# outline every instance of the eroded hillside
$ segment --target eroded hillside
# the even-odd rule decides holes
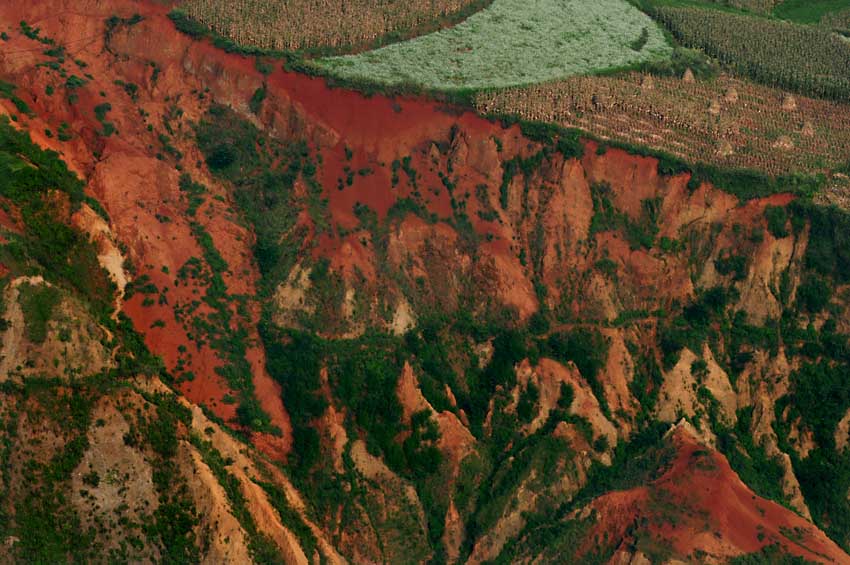
[[[566,559],[612,562],[800,557],[817,562],[850,562],[847,441],[850,395],[844,381],[848,358],[848,214],[785,193],[743,201],[720,186],[695,181],[682,165],[632,154],[540,124],[503,124],[423,100],[368,97],[285,71],[271,61],[229,55],[179,34],[158,2],[53,0],[0,7],[0,26],[6,33],[0,60],[4,112],[41,147],[55,149],[82,181],[66,204],[51,196],[49,178],[31,203],[3,184],[4,294],[3,372],[7,502],[1,522],[10,557],[177,561],[524,562]],[[79,272],[41,249],[36,272],[19,264],[14,237],[36,226],[23,204],[51,212],[89,248]],[[27,468],[39,469],[39,507],[30,509],[21,479]],[[39,163],[11,149],[10,172]],[[131,364],[120,355],[122,344],[135,352]]]

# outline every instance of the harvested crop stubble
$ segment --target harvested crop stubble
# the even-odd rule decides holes
[[[654,10],[656,15],[681,42],[690,47],[698,47],[727,64],[738,72],[765,84],[786,88],[816,96],[833,99],[850,99],[850,45],[835,34],[824,28],[796,24],[706,9],[661,7]]]
[[[179,6],[187,15],[240,45],[272,50],[293,50],[315,47],[340,47],[367,44],[393,33],[401,32],[458,12],[481,1],[471,0],[349,0],[343,2],[336,0],[242,0],[235,2],[228,0],[187,0]]]
[[[753,169],[773,175],[801,172],[816,173],[840,168],[850,160],[850,108],[847,104],[796,96],[794,109],[783,109],[783,102],[791,99],[782,91],[725,76],[709,81],[685,82],[678,78],[654,77],[648,82],[638,72],[614,77],[577,77],[555,83],[478,95],[476,105],[483,113],[516,114],[527,120],[559,123],[564,126],[581,128],[598,137],[657,148],[692,162],[701,162],[728,167]]]
[[[341,78],[390,85],[415,85],[433,90],[454,91],[469,89],[501,88],[546,81],[668,58],[672,50],[658,25],[645,14],[624,0],[494,0],[490,7],[474,15],[455,27],[362,54],[317,60],[315,64],[326,72]]]

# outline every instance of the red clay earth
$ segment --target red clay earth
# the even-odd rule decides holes
[[[672,440],[676,451],[673,461],[660,477],[648,485],[626,491],[612,492],[601,496],[589,505],[598,512],[598,520],[580,553],[589,549],[595,539],[603,539],[606,532],[611,540],[620,540],[621,549],[637,543],[638,550],[645,543],[671,549],[675,555],[692,556],[700,552],[721,560],[743,554],[756,552],[766,546],[780,544],[785,552],[818,563],[850,563],[850,557],[822,532],[803,518],[778,504],[755,495],[739,478],[730,467],[725,457],[704,447],[687,431],[680,427],[675,430]]]
[[[159,289],[168,287],[169,304],[142,306],[144,296],[135,296],[123,306],[150,345],[173,371],[183,356],[185,370],[196,378],[178,385],[191,401],[207,405],[221,418],[232,419],[236,405],[222,403],[228,387],[214,372],[220,361],[207,345],[198,350],[174,320],[172,305],[198,299],[194,286],[175,286],[174,274],[188,258],[202,255],[190,232],[173,165],[155,158],[163,150],[147,122],[160,131],[161,118],[177,103],[187,122],[201,117],[210,98],[245,110],[249,99],[264,79],[250,58],[225,54],[206,43],[192,41],[176,31],[167,16],[167,5],[119,0],[109,3],[55,0],[34,5],[5,5],[0,14],[11,37],[0,59],[4,76],[18,85],[38,116],[29,122],[37,142],[61,151],[71,167],[89,179],[88,189],[108,210],[117,239],[126,244],[139,275],[146,274]],[[455,197],[467,200],[467,215],[481,238],[480,262],[489,266],[482,278],[503,303],[514,305],[524,319],[538,309],[528,270],[517,258],[519,246],[531,238],[530,229],[521,226],[521,178],[514,178],[508,210],[499,212],[496,222],[481,220],[475,187],[484,184],[492,207],[498,209],[502,162],[516,155],[531,156],[539,147],[525,140],[516,127],[506,129],[470,113],[457,114],[434,103],[417,99],[392,100],[328,87],[322,80],[276,70],[267,80],[269,95],[259,119],[273,134],[305,136],[322,155],[321,177],[333,225],[352,230],[358,225],[352,209],[356,203],[368,205],[382,218],[393,203],[415,190],[401,169],[397,186],[391,187],[391,163],[408,157],[419,178],[417,184],[429,211],[444,219],[452,216],[451,198],[438,173],[456,177]],[[631,156],[615,149],[599,156],[591,142],[579,166],[565,164],[563,173],[548,174],[569,191],[554,194],[561,199],[548,219],[543,279],[556,300],[566,266],[555,258],[558,245],[567,250],[586,235],[593,209],[586,186],[602,179],[613,186],[616,204],[634,217],[639,216],[642,200],[665,192],[663,215],[669,232],[706,210],[683,189],[688,177],[659,177],[654,159]],[[202,159],[191,142],[190,127],[177,128],[173,143],[185,154],[182,166],[226,202],[209,198],[197,215],[231,268],[225,279],[230,293],[252,294],[258,272],[250,258],[251,235],[230,216],[227,191],[194,164]],[[650,292],[655,281],[667,281],[671,300],[692,294],[692,285],[681,265],[668,266],[642,250],[633,251],[615,234],[598,234],[597,239],[623,267],[630,287]],[[24,37],[17,26],[21,19],[64,46],[89,66],[68,71],[91,74],[93,81],[76,91],[79,101],[68,104],[55,73],[34,64],[47,60],[41,44]],[[330,258],[334,267],[352,277],[355,265],[368,276],[374,277],[374,254],[362,245],[362,232],[344,238],[322,233],[311,253]],[[250,348],[255,387],[264,408],[285,433],[289,428],[276,385],[262,369],[263,350],[258,346]],[[453,242],[452,229],[444,223],[432,228],[415,218],[407,219],[399,236],[401,242],[421,244],[438,232]],[[116,30],[108,47],[116,56],[105,56],[104,20],[113,15],[128,18],[137,12],[145,18],[139,25]],[[95,134],[101,128],[92,109],[106,100],[113,106],[106,119],[116,124],[119,134],[105,138]],[[709,189],[715,214],[728,214],[737,203],[733,197]],[[65,120],[77,137],[66,144],[39,134],[47,128],[56,131]],[[115,80],[140,85],[138,102],[133,102]],[[571,254],[566,265],[581,268],[596,257]],[[445,257],[449,270],[469,264],[469,256]],[[434,139],[451,146],[453,170],[449,174],[444,152]],[[286,441],[267,439],[280,454],[288,449]],[[42,93],[50,83],[59,85],[52,97]],[[154,83],[151,62],[161,69]],[[346,166],[353,174],[353,185],[348,187]],[[150,328],[158,319],[165,322],[165,328]],[[151,118],[139,119],[140,108]],[[182,345],[192,356],[180,354]],[[197,96],[208,88],[204,101]]]
[[[456,198],[467,194],[467,215],[482,240],[476,261],[488,265],[493,293],[525,318],[538,309],[529,269],[518,260],[519,245],[527,246],[532,230],[523,223],[522,179],[514,178],[507,211],[498,206],[503,162],[517,155],[530,156],[540,148],[522,137],[517,127],[507,129],[469,113],[458,115],[431,102],[415,99],[394,100],[328,88],[322,80],[278,71],[263,78],[250,58],[225,54],[206,43],[193,42],[176,31],[167,17],[168,5],[145,1],[47,0],[36,3],[10,3],[0,6],[0,26],[11,35],[0,55],[0,77],[20,86],[19,95],[35,110],[36,118],[22,118],[38,144],[61,151],[69,165],[87,180],[87,193],[98,198],[109,213],[116,238],[123,243],[139,275],[147,274],[159,290],[168,287],[168,303],[143,306],[144,296],[136,295],[123,308],[172,372],[182,360],[196,378],[177,385],[190,401],[207,405],[218,417],[233,418],[235,406],[223,402],[229,387],[214,371],[221,363],[208,345],[198,349],[174,319],[173,306],[196,300],[203,289],[175,282],[175,274],[188,258],[202,256],[191,231],[173,160],[155,157],[164,150],[156,135],[171,107],[178,104],[183,118],[174,117],[172,142],[184,155],[182,167],[212,192],[195,217],[211,235],[230,268],[224,277],[229,292],[253,295],[258,273],[251,256],[251,235],[230,211],[232,198],[203,168],[189,124],[202,116],[211,100],[231,105],[250,118],[246,103],[265,79],[269,93],[257,123],[276,136],[305,137],[324,158],[320,173],[333,227],[355,228],[354,203],[367,204],[383,217],[395,201],[415,190],[402,170],[397,187],[391,187],[391,163],[408,156],[419,176],[418,187],[430,211],[445,219],[452,215],[451,198],[437,172],[449,174],[446,155],[451,155]],[[617,206],[638,218],[643,200],[663,193],[661,235],[674,235],[678,228],[700,219],[753,222],[765,205],[782,199],[756,201],[738,209],[736,199],[704,185],[692,195],[686,188],[687,177],[658,177],[656,161],[611,150],[600,156],[592,143],[579,163],[554,159],[537,183],[547,189],[528,191],[529,207],[536,211],[540,198],[559,199],[547,212],[543,280],[555,300],[565,277],[598,259],[585,242],[593,210],[589,184],[604,180],[612,185]],[[714,525],[737,551],[750,551],[762,546],[755,529],[763,507],[767,541],[780,535],[780,526],[809,528],[804,545],[782,540],[795,553],[848,560],[821,532],[783,508],[752,497],[722,459],[710,454],[711,470],[690,464],[696,446],[685,443],[672,469],[648,489],[667,493],[708,512]],[[618,264],[621,286],[632,289],[638,303],[653,296],[662,280],[668,300],[692,295],[694,289],[682,261],[661,261],[644,250],[631,250],[618,235],[597,233],[595,244]],[[254,436],[255,444],[272,456],[281,459],[290,447],[289,421],[279,397],[280,388],[264,371],[264,354],[256,334],[257,307],[253,304],[247,324],[252,342],[248,352],[256,394],[284,437]],[[69,105],[60,76],[36,63],[49,60],[42,45],[20,34],[21,19],[64,46],[87,66],[79,69],[67,60],[68,73],[92,75],[89,83],[75,91],[79,100]],[[330,258],[335,268],[352,277],[355,265],[368,277],[375,277],[374,252],[360,240],[363,233],[344,237],[322,234],[311,252]],[[451,244],[458,236],[446,222],[431,226],[409,216],[393,236],[399,249],[408,251],[435,236]],[[687,553],[706,541],[694,529],[694,541],[664,525],[653,533],[674,538],[677,550]],[[139,25],[117,28],[108,46],[104,39],[104,20],[114,15],[129,19],[136,12],[145,18]],[[103,138],[93,108],[107,100],[113,106],[106,119],[115,123],[119,134]],[[481,184],[498,215],[496,221],[481,220],[475,192]],[[447,269],[461,268],[473,260],[453,246],[445,249]],[[66,121],[76,138],[64,143],[39,132],[56,130]],[[644,495],[611,493],[612,506],[619,497],[643,512]],[[140,85],[135,102],[115,80]],[[346,186],[346,166],[355,172],[352,186]],[[617,290],[596,281],[605,297]],[[731,554],[729,548],[715,544],[712,550]],[[54,95],[46,95],[47,84],[57,85]],[[16,112],[10,101],[1,102],[8,112]],[[165,322],[165,328],[150,328],[157,319]],[[310,218],[304,213],[301,220],[310,228]]]

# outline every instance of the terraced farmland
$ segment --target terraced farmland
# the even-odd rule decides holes
[[[827,29],[701,8],[658,7],[652,11],[685,46],[699,48],[726,64],[736,72],[767,85],[788,88],[810,95],[834,99],[850,100],[850,44]]]
[[[454,91],[469,89],[501,88],[542,82],[618,68],[668,57],[672,50],[659,26],[645,14],[624,0],[495,0],[490,7],[474,15],[455,27],[362,54],[322,59],[314,63],[323,71],[344,79],[391,85],[413,85],[431,90]]]
[[[771,175],[788,174],[795,172],[816,173],[840,168],[850,162],[850,106],[840,103],[789,95],[783,91],[724,76],[711,81],[686,82],[678,78],[646,77],[637,73],[607,77],[578,77],[554,83],[479,95],[475,105],[484,113],[516,114],[528,120],[559,123],[563,126],[580,128],[602,138],[655,147],[685,159],[729,167],[754,169]]]

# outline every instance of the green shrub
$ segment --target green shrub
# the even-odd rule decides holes
[[[718,450],[725,455],[730,465],[744,483],[758,495],[784,504],[786,500],[782,487],[784,470],[777,458],[768,456],[763,446],[754,444],[751,432],[753,407],[748,407],[739,410],[737,414],[738,420],[733,430],[722,427],[716,429]]]
[[[733,254],[731,250],[727,250],[714,261],[717,272],[723,276],[732,275],[732,281],[740,281],[745,279],[747,274],[747,263],[748,261],[746,256]]]
[[[594,214],[591,220],[590,235],[605,231],[619,231],[624,234],[632,250],[652,248],[659,230],[658,223],[661,200],[657,198],[643,200],[641,217],[638,221],[634,221],[626,214],[617,209],[611,199],[612,195],[611,188],[607,183],[597,183],[591,186],[594,209]]]
[[[34,343],[43,343],[47,337],[48,325],[54,310],[61,300],[61,294],[57,288],[46,285],[32,285],[28,283],[24,283],[19,286],[19,299],[24,316],[27,338]]]
[[[817,205],[809,201],[795,200],[789,207],[793,215],[791,224],[804,222],[808,220],[810,227],[809,240],[805,255],[806,267],[815,271],[824,276],[833,276],[837,282],[850,282],[850,213],[833,206],[829,207]]]
[[[572,362],[576,365],[582,377],[588,382],[604,413],[608,413],[607,400],[601,382],[598,378],[598,374],[607,362],[607,358],[609,345],[607,340],[596,328],[579,328],[567,333],[557,333],[550,336],[542,349],[543,354],[565,363]]]
[[[421,479],[437,471],[442,461],[442,453],[436,445],[439,438],[439,428],[436,421],[432,419],[430,411],[424,410],[412,414],[410,427],[411,433],[404,441],[402,447],[404,454],[407,468],[414,479]]]
[[[210,33],[204,25],[197,22],[189,17],[182,11],[176,9],[171,11],[168,15],[179,31],[192,37],[198,39],[207,37]]]
[[[765,209],[765,217],[767,221],[769,231],[775,238],[780,239],[788,236],[789,233],[786,227],[788,220],[788,213],[786,207],[772,206],[767,206]]]
[[[815,314],[821,312],[829,303],[831,296],[831,288],[827,282],[817,275],[806,275],[797,290],[797,303],[800,308],[810,313]]]
[[[529,382],[522,390],[518,402],[516,409],[520,422],[525,423],[531,422],[537,413],[537,408],[540,394],[539,389],[533,382]]]
[[[263,103],[267,95],[267,89],[264,83],[260,88],[256,89],[251,98],[249,102],[249,108],[253,114],[259,114]]]

